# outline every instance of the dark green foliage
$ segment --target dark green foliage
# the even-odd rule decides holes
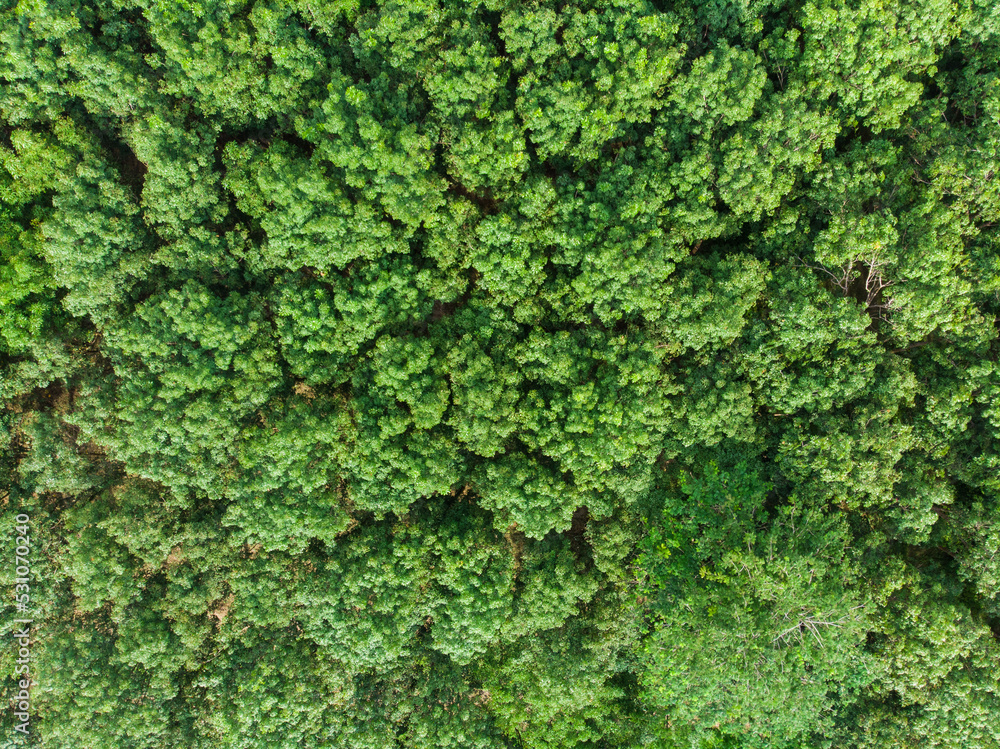
[[[361,0],[0,0],[0,534],[10,540],[19,513],[31,517],[32,740],[7,733],[8,744],[50,747],[627,748],[1000,747],[996,633],[1000,632],[1000,161],[1000,13],[986,0],[733,1]],[[2,698],[15,699],[15,651],[4,648]],[[5,591],[16,585],[10,565],[0,572]]]
[[[724,475],[713,462],[700,480],[680,476],[680,493],[666,501],[663,518],[654,525],[645,543],[639,567],[647,573],[654,627],[646,646],[650,664],[643,678],[648,701],[669,715],[665,734],[680,744],[707,745],[737,741],[744,746],[776,747],[824,744],[834,736],[831,717],[857,699],[858,691],[871,681],[871,658],[862,650],[870,605],[848,548],[849,538],[843,519],[803,507],[796,497],[769,519],[763,505],[769,487],[743,462]]]

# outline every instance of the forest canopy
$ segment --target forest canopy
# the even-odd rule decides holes
[[[0,511],[5,745],[54,748],[622,749],[1000,748],[1000,12],[989,0],[581,0],[256,0],[0,0]],[[30,619],[30,722],[15,717],[25,676],[15,634]],[[15,547],[29,549],[30,580],[15,566]]]

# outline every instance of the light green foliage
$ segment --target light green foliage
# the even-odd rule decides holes
[[[718,197],[742,220],[756,220],[775,211],[785,196],[791,193],[800,174],[810,172],[819,166],[821,149],[833,147],[837,129],[829,115],[811,110],[804,93],[790,91],[782,95],[772,94],[763,106],[761,115],[740,125],[733,134],[720,145],[722,162],[718,184]],[[792,143],[801,144],[793,148]]]
[[[215,166],[214,148],[219,126],[204,124],[196,128],[186,129],[177,120],[183,121],[181,114],[156,113],[141,122],[131,124],[124,136],[138,160],[149,168],[143,179],[142,196],[143,217],[147,225],[155,231],[160,239],[158,250],[153,259],[168,267],[211,268],[218,271],[229,271],[234,265],[219,229],[229,210]]]
[[[800,33],[805,46],[789,73],[789,80],[803,84],[811,97],[818,101],[826,101],[833,94],[842,118],[851,126],[862,120],[875,132],[898,126],[906,111],[915,104],[921,93],[921,85],[912,78],[931,69],[939,51],[955,34],[955,16],[951,7],[940,0],[930,0],[906,6],[887,6],[879,2],[863,2],[854,7],[806,3],[801,10],[802,28],[787,32],[796,42]],[[776,45],[778,60],[786,62],[781,53]]]
[[[577,507],[586,505],[593,495],[579,487],[561,480],[560,473],[547,462],[534,457],[514,454],[484,464],[480,470],[476,486],[484,507],[494,512],[498,526],[502,528],[512,524],[532,538],[541,539],[551,530],[566,531],[570,526],[573,513]]]
[[[902,477],[896,468],[902,453],[912,445],[910,430],[903,424],[894,423],[886,412],[867,407],[856,410],[851,421],[841,415],[815,419],[808,427],[803,419],[793,419],[778,451],[778,458],[786,475],[818,495],[851,507],[859,505],[886,505],[891,501],[893,485]]]
[[[753,407],[750,385],[740,381],[727,354],[719,354],[717,360],[707,365],[692,365],[680,369],[676,382],[683,382],[686,386],[685,392],[676,394],[669,408],[673,429],[665,445],[666,453],[673,456],[695,445],[702,444],[711,446],[730,436],[749,442],[754,440]]]
[[[361,671],[390,664],[411,656],[417,632],[428,615],[425,592],[430,580],[430,572],[422,563],[424,551],[418,538],[402,529],[397,534],[390,523],[385,521],[378,525],[363,529],[351,536],[350,543],[338,544],[318,569],[297,588],[295,595],[304,612],[300,615],[303,630],[326,655]]]
[[[665,406],[658,368],[658,353],[648,340],[596,333],[574,335],[566,330],[550,337],[533,330],[513,355],[525,376],[536,384],[528,391],[522,404],[526,426],[520,438],[528,448],[538,450],[556,462],[563,471],[572,472],[578,486],[599,491],[616,488],[614,483],[626,468],[655,460]]]
[[[204,114],[222,120],[244,121],[250,113],[261,116],[255,105],[258,97],[258,82],[264,78],[263,61],[252,43],[246,3],[240,0],[218,4],[208,3],[197,8],[181,4],[153,3],[147,12],[148,34],[156,41],[157,51],[149,65],[159,74],[158,89],[162,94],[179,99],[197,100]]]
[[[141,586],[136,584],[134,577],[137,565],[132,560],[126,548],[115,542],[108,532],[100,524],[101,510],[106,508],[105,503],[98,500],[79,506],[72,514],[68,513],[67,522],[75,533],[67,544],[67,557],[62,566],[65,575],[71,578],[73,592],[76,599],[75,608],[82,612],[91,612],[102,608],[106,602],[111,602],[113,614],[118,614],[135,599],[141,595]]]
[[[432,170],[433,156],[431,134],[419,122],[426,104],[416,90],[395,85],[384,72],[366,83],[352,83],[343,76],[334,77],[328,85],[328,97],[310,119],[296,126],[300,135],[315,144],[314,158],[337,169],[345,186],[352,188],[364,200],[373,201],[392,218],[411,231],[430,218],[436,208],[443,204],[444,180]]]
[[[14,151],[0,147],[0,301],[0,343],[7,352],[22,353],[43,337],[43,329],[58,318],[58,308],[52,294],[55,287],[52,270],[41,253],[43,241],[37,223],[44,214],[44,195],[52,190],[56,174],[66,168],[65,153],[48,142],[27,131],[19,130],[10,134]]]
[[[412,655],[421,632],[429,633],[428,646],[462,666],[483,653],[499,636],[501,627],[512,612],[512,559],[501,536],[488,525],[486,517],[465,504],[436,502],[414,511],[403,520],[349,533],[332,551],[316,578],[304,584],[300,601],[305,631],[332,657],[356,669],[388,665]]]
[[[663,338],[675,354],[687,350],[704,353],[732,345],[746,324],[746,316],[763,293],[769,274],[763,264],[751,257],[738,255],[722,259],[695,257],[688,259],[675,276],[671,277],[669,297],[663,301],[657,315]]]
[[[566,180],[557,185],[558,204],[552,212],[556,225],[538,227],[557,273],[540,296],[547,308],[546,315],[586,325],[596,316],[604,325],[613,326],[621,320],[654,319],[660,314],[667,278],[683,254],[668,238],[662,216],[665,185],[654,164],[640,159],[635,149],[622,147],[613,163],[606,165],[591,188],[584,182]]]
[[[121,185],[119,172],[105,161],[94,138],[67,118],[53,124],[51,140],[26,133],[15,144],[22,159],[42,159],[33,168],[23,167],[27,190],[52,190],[51,211],[39,217],[41,234],[44,239],[42,254],[52,268],[54,281],[68,290],[61,301],[66,311],[75,316],[87,315],[102,323],[109,318],[115,305],[127,300],[127,292],[148,263],[146,232],[141,222],[135,196]],[[33,170],[47,166],[58,168],[59,178],[55,183],[38,181],[41,174]]]
[[[518,428],[519,416],[517,406],[520,396],[520,388],[524,379],[517,366],[506,357],[514,343],[513,334],[518,331],[515,326],[496,315],[485,324],[463,335],[449,353],[448,366],[450,372],[451,400],[448,424],[454,428],[456,437],[470,452],[490,459],[503,450],[508,439]]]
[[[22,485],[31,487],[34,492],[40,493],[51,492],[69,495],[79,495],[91,492],[102,480],[96,473],[90,461],[84,456],[64,423],[50,413],[35,412],[19,424],[19,437],[31,447],[18,465],[18,477]]]
[[[132,472],[181,492],[194,488],[218,494],[227,479],[219,469],[234,457],[236,429],[256,418],[255,413],[283,381],[271,340],[271,328],[252,298],[233,293],[222,299],[202,284],[192,281],[138,305],[132,317],[108,332],[108,350],[120,371],[127,374],[116,382],[118,394],[113,415],[118,428],[109,434],[98,424],[83,425],[91,439],[111,445]],[[94,400],[111,397],[104,389]]]
[[[425,338],[393,338],[383,337],[376,344],[372,353],[373,400],[386,404],[385,410],[392,414],[379,418],[379,426],[383,434],[390,436],[400,433],[412,424],[415,428],[423,430],[429,429],[440,423],[448,405],[449,391],[443,372],[433,370],[431,362],[436,359],[434,347],[430,340]],[[394,402],[398,404],[395,410],[389,404]]]
[[[15,126],[55,119],[63,113],[69,96],[58,60],[59,52],[58,43],[80,30],[80,22],[70,3],[60,3],[48,13],[43,3],[19,4],[6,1],[0,10],[0,32],[5,53],[2,57],[2,75],[7,84],[2,88],[0,107],[5,123]]]
[[[98,522],[98,526],[109,534],[135,558],[148,568],[157,569],[166,564],[172,550],[188,541],[188,528],[181,516],[192,507],[190,498],[176,496],[164,491],[154,482],[131,479],[126,479],[114,487],[108,500],[113,512],[104,511],[105,517]]]
[[[267,550],[293,548],[300,552],[313,538],[331,544],[349,523],[336,457],[344,433],[350,429],[343,403],[328,397],[317,400],[294,394],[286,399],[276,399],[265,407],[260,416],[262,423],[248,425],[237,448],[240,476],[230,484],[229,494],[237,500],[228,506],[224,522],[240,529],[236,532],[248,544],[262,544]],[[286,501],[276,502],[275,497],[283,497]]]
[[[538,541],[523,541],[509,531],[508,536],[514,545],[519,567],[513,615],[504,625],[502,635],[505,642],[517,642],[518,638],[531,636],[535,632],[560,628],[578,611],[578,607],[590,602],[597,590],[597,581],[587,573],[575,557],[570,543],[565,536],[557,537],[551,534]]]
[[[1000,285],[1000,14],[987,0],[711,0],[665,3],[648,0],[223,0],[0,0],[0,534],[31,514],[34,743],[47,747],[286,747],[490,749],[996,747],[997,700]],[[0,701],[15,702],[16,680],[0,682]],[[0,670],[14,674],[14,649],[4,648]]]
[[[60,674],[48,686],[32,690],[34,713],[32,723],[38,727],[45,725],[46,744],[66,749],[88,742],[112,741],[119,745],[147,749],[153,749],[171,741],[170,693],[165,693],[151,684],[151,674],[143,669],[124,665],[115,659],[115,637],[113,624],[107,617],[99,614],[79,616],[74,625],[67,623],[37,642],[33,651],[38,673]],[[88,700],[90,707],[85,714],[76,708],[79,700]],[[123,713],[123,705],[129,705],[131,709]]]
[[[543,6],[528,14],[519,9],[504,11],[499,27],[514,70],[519,74],[516,113],[523,118],[541,159],[564,155],[583,160],[597,159],[602,144],[628,135],[630,124],[648,121],[659,96],[671,78],[684,47],[675,43],[677,26],[669,15],[657,13],[645,2],[624,1],[602,11],[586,6],[555,9]]]
[[[760,59],[750,51],[731,46],[723,41],[708,53],[693,60],[689,72],[677,80],[670,99],[676,108],[678,117],[694,136],[706,135],[720,126],[730,127],[751,117],[754,105],[765,89],[766,73]]]
[[[565,332],[550,337],[533,330],[515,354],[521,373],[531,385],[518,404],[522,429],[514,434],[529,452],[508,454],[478,467],[476,485],[486,507],[498,513],[498,528],[513,522],[530,537],[541,538],[551,529],[565,530],[577,507],[589,506],[596,517],[609,514],[618,496],[627,502],[646,485],[651,466],[659,452],[665,406],[662,392],[653,384],[658,376],[656,350],[646,342],[631,341],[625,335],[611,340],[599,334],[574,336]],[[566,413],[567,404],[572,404],[574,413]]]
[[[445,513],[438,524],[439,539],[431,548],[435,584],[431,593],[430,617],[431,647],[448,656],[455,665],[466,665],[484,653],[498,638],[501,626],[512,613],[513,560],[499,532],[491,528],[485,515],[457,503]]]
[[[339,385],[349,380],[360,354],[366,351],[382,332],[403,328],[407,323],[425,316],[432,306],[423,286],[421,274],[405,257],[388,257],[376,263],[355,265],[347,274],[321,272],[321,279],[290,275],[275,285],[277,324],[282,346],[282,356],[296,374],[312,385],[324,383]]]
[[[460,481],[463,455],[443,422],[449,399],[449,387],[441,361],[432,338],[396,337],[381,337],[353,379],[357,433],[345,461],[354,500],[360,508],[382,514],[389,509],[399,514],[420,497],[447,493]]]
[[[258,256],[249,259],[255,269],[314,267],[325,271],[331,267],[342,268],[358,258],[374,259],[388,253],[405,251],[406,246],[388,221],[383,220],[376,206],[352,201],[347,191],[333,188],[321,161],[300,158],[291,145],[278,143],[261,154],[246,146],[237,149],[233,143],[226,148],[227,186],[238,198],[237,206],[259,221],[268,239]]]
[[[496,304],[514,308],[516,320],[529,320],[536,310],[528,300],[538,292],[545,279],[545,256],[535,239],[538,234],[546,240],[553,230],[542,228],[552,221],[552,206],[556,197],[554,189],[548,180],[537,177],[522,187],[518,208],[511,212],[485,218],[476,227],[476,245],[472,250],[471,263],[481,277],[480,285]]]

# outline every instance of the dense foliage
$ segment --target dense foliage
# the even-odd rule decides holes
[[[4,539],[3,703],[15,697],[14,518],[31,517],[32,715],[28,738],[3,725],[9,746],[142,748],[764,748],[1000,747],[1000,231],[1000,7],[987,0],[583,0],[388,0],[0,0],[0,534]]]

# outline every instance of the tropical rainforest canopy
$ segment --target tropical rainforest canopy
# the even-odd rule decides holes
[[[1000,701],[1000,6],[989,0],[480,0],[98,0],[0,0],[0,488],[4,745],[75,749],[197,749],[836,748],[1000,747]],[[15,731],[17,629],[31,617],[30,734]],[[30,608],[14,608],[16,538],[30,542]]]

